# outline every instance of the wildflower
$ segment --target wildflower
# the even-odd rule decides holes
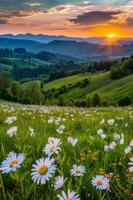
[[[115,149],[115,148],[117,145],[115,141],[114,141],[110,143],[109,148],[111,149]]]
[[[107,124],[110,125],[114,125],[115,121],[114,119],[109,119],[108,121],[107,119]]]
[[[6,160],[3,161],[0,167],[0,170],[2,170],[2,173],[9,173],[11,171],[16,171],[17,168],[20,168],[21,163],[23,162],[25,158],[23,153],[18,154],[18,155],[14,152],[10,152],[7,156]]]
[[[105,176],[101,175],[98,175],[92,179],[92,185],[96,187],[96,189],[103,190],[109,190],[109,181]]]
[[[97,134],[100,135],[104,133],[103,129],[98,129]]]
[[[104,151],[109,151],[109,145],[104,145]]]
[[[41,184],[41,185],[46,183],[51,177],[53,173],[54,173],[56,169],[56,165],[53,165],[54,161],[54,159],[45,158],[47,159],[42,158],[38,160],[37,159],[36,164],[33,165],[33,167],[31,175],[34,182],[37,182],[37,184]]]
[[[69,189],[67,194],[63,191],[62,190],[62,195],[57,195],[58,199],[61,200],[80,200],[79,194],[78,196],[75,191],[71,191]]]
[[[131,140],[129,146],[132,147],[133,147],[133,140]]]
[[[63,130],[58,128],[57,130],[56,128],[56,132],[59,134],[63,134]]]
[[[71,175],[76,176],[83,176],[83,175],[85,172],[86,171],[84,166],[81,165],[77,166],[78,165],[73,165],[73,168],[70,170],[71,174]]]
[[[132,173],[133,173],[133,156],[132,158],[131,156],[130,160],[131,162],[127,163],[132,166],[130,167],[129,168],[129,172]]]
[[[124,143],[124,134],[121,135],[120,144],[123,145]]]
[[[55,178],[54,188],[55,190],[59,189],[63,187],[65,182],[67,179],[63,179],[65,178],[63,176],[59,176]]]
[[[101,134],[100,136],[103,140],[104,138],[105,140],[106,136],[105,134]]]
[[[43,150],[46,154],[47,155],[50,157],[50,156],[54,154],[58,154],[59,152],[60,150],[61,152],[60,144],[62,143],[60,139],[52,137],[53,138],[49,138],[48,141],[50,143],[46,144],[46,145],[44,149]]]
[[[66,126],[62,125],[56,129],[56,132],[59,134],[63,134],[65,127]]]
[[[67,140],[68,142],[72,144],[72,146],[75,146],[77,144],[78,140],[77,138],[68,137]]]
[[[17,118],[15,117],[7,117],[5,121],[5,123],[10,124],[11,124],[17,120]]]
[[[131,152],[132,148],[129,146],[127,146],[124,151],[125,151],[125,154],[127,154]]]
[[[101,125],[105,123],[105,119],[102,119],[100,123]]]
[[[35,133],[33,128],[29,127],[30,136],[32,137],[35,136]]]
[[[114,139],[116,140],[120,139],[120,135],[116,133],[114,135]]]
[[[8,137],[13,137],[11,136],[16,135],[17,131],[17,127],[12,127],[8,129],[7,134],[10,136]]]

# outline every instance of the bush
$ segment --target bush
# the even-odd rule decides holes
[[[121,106],[127,106],[132,104],[132,101],[130,97],[128,96],[126,96],[122,98],[118,101],[118,105]]]
[[[101,106],[101,98],[99,94],[97,93],[95,93],[92,98],[92,106],[96,107],[97,106]]]

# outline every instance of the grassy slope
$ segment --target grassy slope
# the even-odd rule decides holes
[[[49,62],[38,59],[33,59],[35,58],[29,59],[15,58],[9,58],[11,59],[7,59],[11,62],[12,65],[16,65],[18,67],[37,67],[42,64],[52,64]]]
[[[108,72],[104,72],[106,73],[97,74],[93,76],[91,76],[91,80],[90,84],[86,87],[82,88],[77,87],[72,89],[62,95],[66,98],[79,99],[84,99],[86,96],[91,95],[95,92],[99,92],[100,94],[107,95],[111,97],[115,100],[117,100],[126,95],[131,95],[129,96],[133,97],[133,75],[128,76],[118,80],[114,80],[110,79],[110,73]],[[45,84],[44,89],[44,90],[48,90],[54,88],[58,88],[64,85],[68,85],[70,83],[76,82],[80,81],[85,78],[89,78],[90,76],[90,74],[79,74],[81,75],[77,75],[59,79],[54,81],[48,82],[50,83]]]
[[[4,70],[8,71],[12,70],[12,66],[1,63],[0,64],[0,71],[4,71]]]
[[[8,71],[12,70],[13,66],[16,66],[21,68],[25,68],[27,67],[32,68],[36,68],[41,65],[50,65],[53,63],[51,62],[45,61],[38,59],[33,58],[31,59],[15,58],[6,58],[7,62],[8,60],[9,62],[8,66],[7,64],[0,63],[0,71],[4,71],[4,70]]]
[[[47,83],[47,84],[44,85],[44,89],[45,91],[49,90],[53,88],[57,88],[55,89],[62,87],[64,85],[66,85],[76,82],[83,80],[83,79],[92,77],[93,75],[89,73],[83,73],[85,74],[81,74],[70,76],[63,78],[58,79]]]
[[[112,94],[113,99],[117,100],[126,95],[131,95],[129,96],[133,97],[133,75],[129,75],[129,76],[123,78],[115,81],[112,83],[98,90],[99,93],[108,93],[109,90]]]

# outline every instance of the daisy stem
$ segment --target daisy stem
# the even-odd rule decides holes
[[[3,194],[4,200],[7,200],[6,194],[3,182],[2,175],[0,175],[0,178],[2,190]]]
[[[99,200],[102,200],[102,191],[100,189],[99,194]]]

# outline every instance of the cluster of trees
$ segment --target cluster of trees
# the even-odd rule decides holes
[[[130,96],[126,96],[121,98],[121,99],[118,100],[118,102],[113,102],[113,100],[108,96],[103,96],[98,93],[94,93],[93,95],[86,98],[82,100],[82,99],[80,100],[66,99],[62,96],[59,97],[58,100],[57,104],[60,106],[68,106],[85,107],[102,107],[100,106],[104,107],[113,105],[114,106],[118,105],[119,106],[128,106],[133,104],[133,102]],[[54,102],[53,100],[52,104]],[[48,100],[47,101],[48,103]]]
[[[111,78],[114,79],[118,79],[131,74],[133,73],[133,56],[131,56],[131,57],[127,59],[123,59],[121,63],[119,65],[115,65],[115,66],[111,68]]]
[[[40,84],[36,81],[32,81],[31,83],[26,86],[22,87],[19,82],[15,81],[12,80],[10,74],[6,72],[1,72],[0,75],[0,98],[2,99],[14,101],[29,104],[42,104],[43,102],[42,88],[42,84]]]
[[[76,106],[80,107],[103,106],[117,105],[122,106],[127,106],[132,104],[133,102],[131,98],[132,97],[126,96],[121,98],[117,103],[112,101],[109,96],[102,96],[98,93],[94,93],[92,96],[86,97],[83,99],[74,100],[72,99],[64,98],[63,94],[70,89],[74,88],[75,87],[80,87],[78,88],[87,87],[89,83],[90,85],[90,80],[88,79],[83,79],[83,80],[76,83],[70,84],[69,84],[58,89],[53,89],[49,91],[45,92],[44,91],[43,89],[44,85],[43,81],[32,81],[21,85],[20,82],[12,80],[9,73],[5,72],[1,72],[0,75],[0,98],[3,99],[19,102],[26,104],[34,104],[47,105],[51,105],[55,104],[61,106]]]

